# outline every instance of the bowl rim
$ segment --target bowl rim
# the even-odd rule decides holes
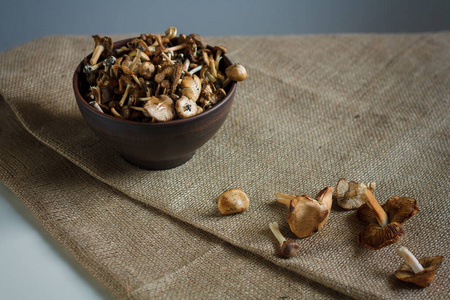
[[[82,66],[85,58],[91,56],[93,52],[91,52],[78,64],[74,72],[72,80],[74,93],[75,93],[77,103],[81,103],[85,107],[96,114],[98,117],[103,118],[121,123],[132,125],[152,126],[153,127],[166,126],[194,122],[199,119],[205,118],[209,115],[219,110],[224,106],[233,98],[237,86],[237,82],[233,81],[230,82],[230,86],[226,95],[224,98],[209,109],[201,113],[191,117],[183,119],[178,119],[162,122],[144,122],[122,119],[97,111],[94,107],[89,104],[85,97],[81,94],[78,83],[80,75],[82,74]],[[115,48],[133,39],[134,37],[113,42],[113,47]],[[222,60],[227,64],[232,64],[231,60],[225,55],[223,55]],[[208,47],[212,49],[212,47],[208,45]]]

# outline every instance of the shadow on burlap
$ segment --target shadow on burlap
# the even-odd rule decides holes
[[[0,54],[0,91],[23,126],[36,138],[54,151],[40,147],[29,156],[50,152],[58,163],[55,169],[35,170],[45,178],[30,177],[24,165],[20,177],[12,166],[27,149],[2,161],[2,180],[25,202],[31,191],[16,182],[38,180],[38,185],[47,196],[41,201],[63,205],[43,211],[40,219],[52,224],[52,232],[68,249],[88,248],[76,257],[116,295],[143,297],[174,289],[172,297],[188,297],[212,295],[235,297],[239,294],[230,285],[244,289],[243,281],[260,288],[280,270],[286,270],[283,287],[269,286],[264,290],[245,290],[249,297],[268,298],[288,296],[284,292],[298,292],[291,295],[308,297],[308,293],[334,297],[331,290],[356,298],[444,298],[449,284],[449,271],[446,260],[439,271],[434,284],[423,290],[395,280],[393,273],[403,261],[395,252],[403,244],[419,257],[441,254],[448,258],[448,204],[450,64],[450,33],[404,35],[354,35],[208,38],[209,44],[224,44],[228,49],[231,60],[245,65],[250,76],[239,85],[232,111],[221,130],[185,164],[177,168],[164,171],[146,171],[127,164],[117,154],[101,145],[87,127],[76,107],[71,85],[73,71],[81,59],[92,50],[91,38],[84,36],[53,36],[39,39]],[[377,181],[376,197],[382,203],[394,194],[417,198],[420,212],[405,224],[405,234],[397,244],[375,251],[358,246],[356,236],[363,226],[357,222],[354,211],[344,211],[335,206],[328,222],[320,232],[300,242],[300,253],[289,261],[276,257],[276,244],[268,228],[269,221],[277,221],[286,237],[294,238],[286,223],[286,208],[274,202],[274,192],[313,195],[325,186],[334,185],[340,177],[361,181]],[[224,217],[217,213],[216,198],[222,191],[234,187],[244,189],[251,199],[250,209],[242,214]],[[71,225],[79,235],[71,235],[58,220],[59,209],[87,217],[108,232],[106,239],[96,239],[97,233],[76,222]],[[124,260],[125,253],[138,262],[147,257],[153,264],[131,267]],[[142,229],[161,240],[156,242],[139,236]],[[28,206],[39,216],[38,203],[29,201]],[[46,184],[53,175],[59,189]],[[152,221],[156,218],[163,218],[160,228]],[[190,250],[177,257],[187,244]],[[2,145],[2,150],[10,153],[13,149]],[[169,245],[165,244],[174,235],[177,239]],[[96,248],[102,248],[102,254],[94,254]],[[121,241],[127,238],[132,242],[122,245]],[[200,290],[202,280],[209,285]],[[89,211],[91,205],[99,209]]]

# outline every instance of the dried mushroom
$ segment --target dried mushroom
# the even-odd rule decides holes
[[[335,190],[336,198],[337,202],[340,207],[347,210],[357,209],[365,203],[363,197],[365,197],[364,193],[365,189],[369,190],[373,193],[375,186],[375,182],[371,182],[367,184],[362,183],[358,183],[353,181],[348,182],[345,178],[341,178],[338,182],[336,186],[336,192]]]
[[[239,189],[231,189],[224,192],[219,196],[218,201],[218,208],[221,213],[226,215],[231,214],[239,213],[245,211],[249,208],[250,201],[248,197],[245,192]]]
[[[188,118],[202,112],[202,108],[196,104],[196,102],[184,96],[181,97],[181,98],[177,100],[175,105],[175,109],[179,118]]]
[[[364,192],[365,197],[363,199],[367,202],[359,208],[357,212],[357,216],[358,220],[367,226],[358,234],[357,241],[360,244],[372,250],[376,250],[394,243],[399,240],[404,233],[403,224],[405,222],[419,211],[416,204],[416,200],[408,197],[391,197],[382,207],[377,201],[369,189],[365,189]]]
[[[292,232],[299,238],[305,238],[320,230],[328,220],[331,211],[332,201],[332,197],[334,189],[333,187],[326,187],[318,193],[315,199],[305,195],[296,197],[296,196],[285,194],[276,194],[276,199],[278,202],[289,206],[289,211],[287,219]]]
[[[143,107],[144,111],[149,116],[160,122],[167,121],[174,119],[175,115],[174,108],[174,103],[172,99],[166,95],[161,95],[157,97],[153,96],[150,100],[149,99]]]
[[[225,87],[232,81],[244,81],[247,77],[247,72],[244,66],[238,63],[228,66],[225,72],[228,78],[224,81],[223,86]]]
[[[280,244],[280,255],[286,258],[288,258],[292,257],[296,255],[298,251],[300,246],[298,242],[294,241],[288,241],[281,233],[277,222],[271,222],[270,224],[269,222],[269,227],[274,235],[276,237]]]
[[[111,38],[106,36],[103,37],[98,35],[93,35],[92,37],[94,40],[95,45],[93,53],[90,60],[90,65],[95,65],[100,57],[102,55],[106,57],[112,52],[113,47]]]
[[[417,285],[421,287],[426,287],[430,285],[433,281],[437,271],[444,258],[443,256],[424,257],[424,258],[417,260],[414,256],[408,249],[404,247],[399,247],[398,254],[404,258],[406,262],[401,265],[399,269],[395,271],[395,275],[398,279],[403,281],[412,283]]]
[[[238,72],[236,66],[232,66],[231,79],[223,73],[221,63],[223,56],[227,51],[224,46],[208,47],[203,37],[197,34],[185,35],[181,33],[177,39],[177,28],[169,27],[164,34],[142,34],[132,39],[118,49],[113,49],[112,38],[92,35],[95,45],[91,58],[85,58],[82,68],[89,88],[102,90],[98,98],[97,91],[86,93],[85,96],[91,98],[98,104],[101,110],[94,106],[99,112],[135,121],[148,122],[163,122],[168,120],[186,118],[203,112],[209,109],[226,96],[228,91],[226,87],[229,82],[242,80],[242,67],[238,67],[241,73],[240,79],[236,77]],[[174,103],[172,112],[168,112],[169,107],[164,108],[165,115],[161,118],[162,112],[150,112],[154,97],[168,96]],[[183,96],[195,102],[195,104],[187,103]],[[201,93],[204,86],[209,93]]]

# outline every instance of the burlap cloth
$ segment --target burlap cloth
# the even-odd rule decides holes
[[[249,74],[247,81],[240,83],[230,115],[219,132],[184,165],[167,171],[146,171],[128,164],[119,155],[103,146],[85,124],[76,106],[71,84],[74,68],[93,49],[90,36],[55,36],[45,37],[0,53],[1,126],[0,131],[0,178],[29,208],[56,239],[64,246],[117,298],[310,298],[395,298],[438,299],[448,297],[449,279],[449,183],[450,33],[400,35],[347,35],[207,38],[209,43],[226,45],[231,60],[245,65]],[[277,221],[287,238],[294,238],[286,222],[287,208],[273,200],[276,192],[314,195],[323,187],[335,184],[340,177],[361,181],[377,182],[376,196],[382,203],[394,194],[417,198],[420,212],[406,223],[404,236],[394,245],[373,251],[356,244],[356,236],[363,226],[356,220],[355,211],[345,211],[334,205],[328,222],[319,233],[300,241],[300,254],[289,260],[277,257],[278,244],[268,228],[269,221]],[[446,258],[431,286],[421,289],[397,280],[393,274],[404,260],[395,253],[400,245],[408,247],[417,257],[442,255]],[[218,195],[228,188],[242,188],[251,198],[250,210],[238,215],[220,216],[216,204]],[[114,36],[115,41],[126,36]]]

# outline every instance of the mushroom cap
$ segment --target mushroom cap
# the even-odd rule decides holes
[[[185,96],[183,96],[175,102],[175,109],[179,118],[187,118],[195,115],[199,113],[201,108],[196,104],[196,102],[190,99]]]
[[[158,97],[154,96],[149,99],[143,107],[144,111],[150,116],[154,118],[157,121],[162,122],[171,120],[175,118],[174,102],[169,96],[165,95],[161,95]]]
[[[139,75],[140,75],[147,79],[151,79],[153,76],[155,72],[155,66],[150,62],[143,62],[139,67]]]
[[[406,263],[402,264],[399,269],[395,270],[395,275],[398,279],[406,282],[410,282],[422,287],[426,287],[430,285],[433,281],[436,274],[437,270],[441,264],[444,258],[443,256],[435,256],[431,257],[426,257],[419,259],[419,263],[423,266],[424,270],[415,274],[410,266]]]
[[[302,238],[309,237],[323,227],[329,217],[332,200],[333,187],[327,187],[317,195],[317,200],[306,195],[296,197],[291,200],[287,220],[292,231],[297,237]]]
[[[170,26],[165,32],[165,37],[166,37],[170,40],[174,38],[175,36],[176,38],[177,32],[177,28],[172,26]]]
[[[298,251],[300,246],[298,242],[294,241],[287,241],[287,240],[283,242],[283,243],[280,250],[280,255],[284,257],[288,258],[292,257],[296,255]]]
[[[328,220],[331,212],[332,202],[332,196],[334,191],[334,187],[326,187],[317,194],[315,198],[318,202],[324,204],[328,209],[328,213],[325,219],[319,224],[318,229],[319,230],[321,229]]]
[[[242,212],[248,209],[250,202],[248,197],[245,192],[239,189],[231,189],[224,192],[219,196],[218,201],[218,208],[221,213],[226,215],[231,214]]]
[[[216,51],[221,50],[222,52],[222,54],[226,54],[227,53],[227,49],[223,46],[219,45],[217,45],[213,47],[213,52],[218,52]]]
[[[190,34],[189,37],[193,39],[196,44],[197,44],[198,48],[206,48],[207,46],[206,39],[205,41],[204,37],[198,34]]]
[[[185,76],[182,80],[180,86],[182,95],[194,101],[197,101],[200,95],[201,91],[201,81],[199,77],[195,75],[191,76]]]
[[[225,72],[228,78],[233,81],[242,81],[246,79],[247,77],[247,72],[244,66],[238,63],[236,63],[226,68]]]
[[[338,182],[336,186],[336,199],[339,206],[344,209],[349,210],[356,209],[365,203],[361,196],[357,195],[351,196],[349,197],[347,193],[352,190],[355,190],[359,184],[353,181],[348,182],[345,178],[341,178]]]
[[[358,220],[367,226],[357,235],[357,242],[362,245],[370,249],[376,250],[394,243],[399,240],[401,236],[405,233],[402,224],[419,211],[417,207],[415,199],[407,197],[400,197],[394,196],[389,199],[382,207],[388,216],[389,222],[385,227],[381,227],[371,209],[365,204],[360,207],[357,212],[357,216]]]

